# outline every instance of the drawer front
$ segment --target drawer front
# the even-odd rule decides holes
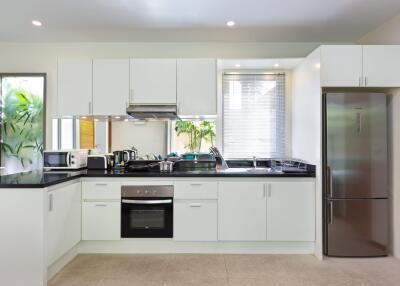
[[[117,202],[84,202],[82,205],[82,240],[120,240],[121,234],[120,226],[121,224],[121,203]]]
[[[179,241],[217,241],[217,201],[210,201],[192,200],[188,201],[174,201],[174,240]]]
[[[204,182],[190,181],[188,182],[175,182],[174,197],[177,199],[218,199],[218,182]]]
[[[82,185],[82,198],[85,199],[97,200],[108,199],[121,199],[121,186],[119,182],[113,182],[99,181],[97,182],[83,182]]]

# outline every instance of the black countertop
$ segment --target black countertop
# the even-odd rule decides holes
[[[315,177],[315,172],[300,172],[296,173],[268,172],[265,170],[249,170],[237,168],[232,168],[226,171],[175,171],[171,173],[153,172],[131,172],[127,173],[122,170],[86,170],[66,171],[52,171],[44,172],[40,170],[36,171],[0,176],[0,188],[43,188],[83,177],[119,177],[123,178],[136,177],[163,177],[167,178],[182,177]]]

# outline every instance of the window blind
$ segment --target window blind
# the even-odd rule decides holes
[[[285,157],[285,74],[225,74],[223,77],[223,155],[227,158],[250,158],[254,156],[266,158],[277,157]]]

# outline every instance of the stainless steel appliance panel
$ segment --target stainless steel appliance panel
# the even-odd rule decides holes
[[[384,198],[388,196],[387,153],[387,132],[386,95],[379,93],[327,93],[326,98],[326,146],[328,186],[325,197],[332,198]]]
[[[388,234],[388,211],[389,203],[388,199],[345,199],[343,200],[327,200],[327,240],[327,250],[329,256],[352,257],[387,256]]]

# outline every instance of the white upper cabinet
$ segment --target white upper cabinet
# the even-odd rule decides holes
[[[92,110],[94,115],[124,115],[126,112],[126,108],[129,98],[129,59],[95,59],[93,62],[93,105]]]
[[[92,93],[92,59],[71,59],[69,60],[58,60],[58,75],[57,79],[58,85],[58,89],[57,116],[87,115],[91,113]]]
[[[372,45],[370,46],[363,46],[363,66],[364,82],[365,86],[372,87],[400,87],[400,77],[399,73],[400,69],[400,45]]]
[[[176,59],[130,59],[130,94],[129,101],[133,104],[176,104]]]
[[[268,192],[267,205],[267,241],[315,241],[315,186],[313,182],[286,181],[287,182],[277,182],[267,183]]]
[[[324,87],[356,87],[361,86],[362,82],[362,46],[358,45],[329,45],[321,47],[321,85]]]
[[[266,241],[266,195],[265,184],[260,182],[220,182],[218,194],[218,239],[229,241]]]
[[[216,61],[215,59],[177,59],[177,90],[178,110],[178,114],[182,116],[188,116],[195,115],[199,116],[204,115],[217,115],[217,104]]]

